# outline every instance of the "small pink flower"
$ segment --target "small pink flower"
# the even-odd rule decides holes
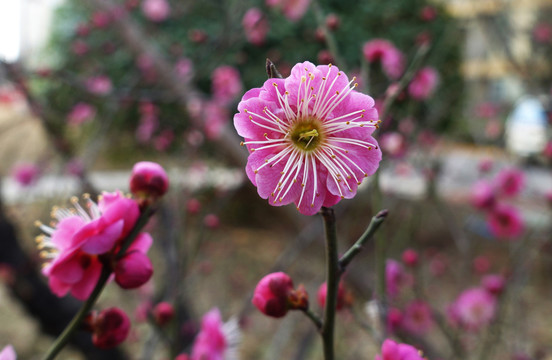
[[[433,6],[425,5],[420,12],[420,17],[422,20],[427,22],[432,21],[436,18],[437,14],[437,11]]]
[[[518,237],[523,233],[524,227],[524,222],[518,209],[510,205],[504,204],[497,204],[488,215],[487,222],[489,229],[495,237],[506,239],[513,239]]]
[[[183,78],[188,78],[193,72],[193,65],[192,61],[188,58],[183,57],[178,60],[175,65],[175,70],[178,75],[179,76]]]
[[[115,275],[115,281],[122,289],[134,289],[143,285],[148,282],[153,274],[153,266],[146,254],[150,247],[153,241],[151,237],[148,233],[141,233],[138,236],[129,247],[124,256],[116,262],[113,270]]]
[[[85,41],[81,40],[75,40],[71,45],[71,49],[72,51],[75,55],[80,56],[85,55],[88,51],[89,50],[88,45]]]
[[[234,358],[237,354],[237,347],[239,343],[241,335],[237,323],[235,319],[225,323],[222,322],[220,311],[215,307],[203,316],[201,325],[201,329],[196,338],[192,347],[191,360],[218,360]]]
[[[408,87],[409,95],[413,98],[417,100],[424,100],[430,97],[433,93],[438,84],[439,80],[439,74],[434,68],[430,67],[425,67],[418,71],[418,73],[414,77]]]
[[[283,13],[285,17],[292,21],[297,21],[301,19],[308,9],[310,4],[310,0],[281,0],[280,5],[281,3]]]
[[[248,10],[244,15],[242,21],[242,26],[243,26],[246,38],[251,44],[259,46],[264,44],[267,34],[269,30],[269,25],[268,21],[260,9],[253,7]]]
[[[396,308],[390,308],[387,313],[387,328],[390,333],[394,333],[395,332],[401,328],[403,324],[403,317],[404,319],[403,313],[400,309]]]
[[[80,102],[73,106],[70,112],[67,116],[68,123],[71,125],[79,125],[91,121],[96,115],[96,111],[94,107],[86,103]]]
[[[403,321],[403,325],[404,329],[413,334],[420,335],[420,336],[425,334],[432,329],[433,325],[433,320],[432,311],[430,307],[426,302],[422,301],[413,301],[407,305],[404,311]]]
[[[220,220],[218,216],[214,214],[208,214],[204,217],[204,221],[203,221],[205,226],[210,229],[215,229],[219,227],[220,225]]]
[[[173,318],[175,314],[174,308],[171,303],[165,302],[159,302],[154,308],[152,312],[155,321],[159,326],[163,326],[169,323]]]
[[[389,155],[393,157],[401,157],[405,154],[407,149],[407,145],[405,137],[401,134],[397,132],[385,132],[380,138],[380,145],[383,151]]]
[[[151,196],[155,198],[162,196],[167,192],[169,185],[169,181],[168,176],[162,166],[154,162],[144,161],[136,163],[133,167],[130,179],[130,190],[136,197],[149,197]]]
[[[325,23],[326,21],[326,26],[331,30],[336,30],[339,28],[341,21],[338,15],[334,13],[331,13],[327,15],[326,18]]]
[[[296,291],[293,286],[293,281],[288,275],[282,272],[275,272],[267,275],[260,280],[255,289],[252,302],[263,314],[277,318],[285,316],[290,309],[304,309],[308,308],[308,295],[302,286],[299,286]]]
[[[392,259],[388,259],[386,262],[386,271],[385,275],[386,279],[386,291],[388,295],[392,298],[396,297],[403,288],[411,284],[412,280],[409,276],[404,270],[403,266],[398,262]]]
[[[23,187],[27,187],[33,185],[37,180],[40,174],[40,170],[38,166],[30,163],[21,163],[14,166],[11,171],[11,175],[16,182]]]
[[[241,78],[238,70],[231,66],[224,65],[216,68],[213,72],[211,77],[212,83],[212,92],[215,100],[224,103],[228,103],[237,97],[242,92],[242,88]]]
[[[352,305],[352,296],[349,291],[347,291],[344,285],[343,281],[340,281],[338,287],[337,301],[336,308],[337,311],[341,310]],[[327,284],[325,281],[319,288],[317,295],[319,305],[321,308],[325,308],[327,292]]]
[[[142,3],[142,11],[145,16],[150,20],[156,22],[161,22],[167,19],[170,13],[170,7],[169,3],[165,0],[144,0]]]
[[[307,61],[294,66],[289,77],[285,79],[268,79],[261,88],[250,89],[244,96],[238,107],[239,113],[234,116],[234,125],[249,151],[246,173],[262,198],[269,199],[270,205],[279,206],[294,203],[301,214],[314,215],[323,207],[333,206],[342,199],[355,197],[359,183],[377,170],[382,154],[375,139],[371,135],[378,125],[378,117],[372,97],[354,91],[354,78],[350,80],[334,66],[315,66]]]
[[[397,343],[390,339],[386,339],[382,345],[381,355],[375,355],[375,360],[424,360],[420,351],[412,346],[407,344],[403,344]]]
[[[388,76],[392,79],[398,79],[403,74],[405,63],[403,55],[392,43],[387,40],[381,39],[374,39],[364,44],[362,48],[365,59],[370,63],[381,61],[383,70],[387,76]]]
[[[550,24],[544,23],[539,23],[541,24],[537,24],[533,30],[533,36],[535,40],[539,43],[544,44],[546,44],[550,42],[552,38],[552,27]]]
[[[110,24],[112,20],[111,15],[107,12],[101,11],[97,11],[92,14],[91,24],[96,28],[105,28]]]
[[[160,152],[166,151],[171,145],[173,143],[174,137],[174,131],[170,129],[165,129],[153,139],[153,145],[154,149]]]
[[[486,180],[478,180],[473,186],[471,192],[471,203],[475,208],[483,210],[489,210],[493,208],[496,202],[495,188]]]
[[[486,289],[489,293],[495,296],[500,295],[503,291],[506,284],[506,280],[505,280],[504,276],[497,274],[490,274],[483,277],[481,281],[482,287]]]
[[[463,291],[449,309],[450,314],[449,315],[461,326],[470,331],[476,331],[489,324],[495,315],[496,309],[496,302],[495,297],[490,294],[483,288],[473,288]]]
[[[89,197],[85,197],[87,211],[81,207],[76,198],[71,199],[74,209],[53,208],[52,215],[57,222],[53,227],[39,224],[40,229],[46,234],[38,236],[37,240],[42,256],[50,260],[41,271],[49,278],[49,284],[53,293],[60,297],[70,292],[76,299],[83,300],[90,295],[101,273],[102,265],[97,256],[112,250],[133,228],[139,216],[138,205],[132,200],[125,197],[120,193],[104,193],[97,205]]]
[[[0,353],[0,360],[16,360],[17,358],[16,352],[15,351],[11,345],[8,345],[4,347]]]
[[[106,95],[110,93],[112,89],[112,85],[111,81],[108,77],[103,75],[91,77],[86,80],[86,86],[88,91],[93,94],[103,96],[101,95]]]
[[[194,215],[198,214],[200,212],[201,208],[201,202],[196,198],[190,198],[186,203],[186,209],[189,214]]]
[[[130,321],[126,313],[122,310],[116,307],[113,307],[102,311],[91,321],[93,332],[92,341],[95,346],[102,349],[110,349],[122,343],[127,337],[130,331]]]
[[[508,197],[511,197],[519,194],[522,190],[525,184],[525,175],[521,170],[513,168],[504,169],[497,174],[495,181],[497,188],[501,195]]]
[[[402,257],[401,257],[404,264],[410,267],[415,267],[418,265],[419,261],[419,254],[414,249],[408,248],[410,249],[406,249],[402,254]]]
[[[206,102],[203,109],[204,115],[204,127],[205,135],[208,139],[213,141],[219,139],[223,135],[223,131],[230,121],[230,115],[226,107],[221,106],[216,100]]]

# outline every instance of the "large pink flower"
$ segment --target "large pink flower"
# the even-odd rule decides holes
[[[412,346],[407,344],[402,344],[394,342],[393,340],[388,339],[382,344],[381,355],[376,355],[375,360],[424,360],[421,352]]]
[[[203,316],[201,325],[201,329],[194,342],[191,355],[191,360],[232,360],[237,359],[237,347],[241,337],[236,318],[226,323],[222,322],[220,311],[216,307]]]
[[[335,66],[315,66],[308,61],[294,66],[289,77],[285,79],[268,79],[261,88],[254,88],[245,93],[238,107],[239,113],[234,116],[234,124],[250,153],[246,169],[248,177],[257,188],[259,195],[272,205],[279,206],[294,203],[299,211],[307,216],[318,212],[322,206],[330,207],[342,199],[354,197],[362,180],[375,172],[381,159],[381,152],[376,141],[371,135],[378,125],[378,114],[371,97],[354,91],[354,78],[351,80]]]
[[[59,296],[63,296],[69,292],[77,299],[84,300],[90,295],[100,276],[102,265],[97,256],[112,250],[133,228],[139,216],[139,209],[137,203],[118,193],[104,193],[98,204],[85,196],[87,211],[79,205],[77,197],[72,199],[73,209],[54,208],[52,215],[57,222],[53,227],[40,224],[40,228],[45,234],[37,237],[42,256],[50,260],[43,269],[43,274],[49,278],[49,284],[52,292]]]

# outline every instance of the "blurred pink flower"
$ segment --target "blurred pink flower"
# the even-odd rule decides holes
[[[406,273],[403,267],[400,263],[395,260],[391,259],[387,259],[386,264],[386,270],[385,274],[386,282],[386,291],[390,298],[396,297],[405,286],[411,285],[412,279],[410,275]]]
[[[246,173],[262,198],[269,199],[270,205],[281,206],[294,202],[299,212],[305,215],[314,215],[324,206],[333,206],[342,199],[355,197],[359,183],[377,170],[381,157],[381,151],[376,141],[371,135],[378,125],[378,117],[372,97],[354,91],[354,78],[351,80],[335,66],[315,66],[308,61],[294,66],[289,77],[285,79],[268,79],[261,88],[250,89],[244,96],[238,107],[239,113],[234,116],[234,125],[249,151]]]
[[[179,77],[186,78],[190,77],[192,75],[193,71],[193,64],[191,60],[189,58],[183,57],[178,60],[175,65],[175,70]]]
[[[362,48],[365,59],[370,63],[381,61],[382,66],[384,73],[392,79],[398,79],[403,74],[404,68],[404,58],[402,54],[390,41],[383,39],[374,39],[364,44]]]
[[[101,11],[97,11],[92,14],[91,23],[95,28],[104,28],[111,24],[111,20],[112,22],[111,15],[107,12]]]
[[[224,129],[230,121],[230,115],[226,107],[221,106],[215,99],[204,104],[204,112],[203,116],[204,120],[204,131],[206,138],[213,141],[219,139],[222,134]]]
[[[401,157],[405,154],[407,150],[407,146],[406,139],[403,135],[397,132],[386,132],[381,136],[379,141],[381,148],[384,152],[392,157],[396,158]]]
[[[506,281],[503,275],[497,274],[488,274],[482,278],[481,283],[482,287],[486,290],[491,294],[495,296],[500,295],[503,291],[506,284]]]
[[[328,28],[328,29],[333,30],[337,30],[339,27],[341,22],[340,18],[337,14],[333,13],[331,13],[327,15],[325,21]]]
[[[424,67],[415,75],[408,87],[409,95],[413,98],[417,100],[424,100],[430,97],[433,93],[439,82],[439,75],[437,71],[432,67]]]
[[[251,44],[259,46],[264,44],[266,36],[269,30],[269,25],[268,21],[260,9],[253,7],[248,10],[244,15],[242,21],[242,26],[243,26],[246,38]]]
[[[208,214],[204,217],[204,221],[203,221],[205,226],[210,229],[215,229],[219,227],[220,225],[220,220],[218,216],[214,214]]]
[[[101,311],[92,321],[91,325],[93,332],[92,341],[95,346],[102,349],[110,349],[122,343],[127,337],[130,331],[130,321],[126,313],[118,307],[113,307]]]
[[[475,109],[475,115],[480,118],[489,119],[497,117],[499,112],[499,108],[496,104],[489,102],[482,102],[477,105]]]
[[[500,194],[506,197],[511,197],[517,195],[522,191],[525,184],[525,174],[521,170],[514,168],[508,168],[502,170],[496,175],[495,179],[495,183]]]
[[[174,131],[170,129],[165,129],[158,135],[153,139],[153,145],[156,150],[160,152],[166,151],[170,146],[173,142],[174,138]]]
[[[374,360],[424,360],[422,353],[417,349],[410,345],[397,343],[390,339],[386,339],[382,345],[381,351],[381,355],[376,355]]]
[[[159,302],[154,308],[152,312],[155,321],[158,326],[163,326],[170,322],[174,318],[175,312],[173,305],[167,302]]]
[[[82,40],[78,39],[71,44],[71,49],[74,54],[78,56],[80,56],[84,55],[88,52],[89,48],[86,42]]]
[[[514,239],[518,237],[523,233],[524,227],[524,223],[521,215],[518,209],[510,205],[498,203],[488,215],[487,219],[487,223],[490,231],[495,237],[503,239]]]
[[[277,318],[285,316],[290,308],[289,300],[290,295],[294,290],[293,282],[290,276],[282,272],[275,272],[265,276],[257,283],[253,296],[252,303],[265,315]]]
[[[495,297],[490,294],[484,289],[479,287],[468,289],[462,292],[449,309],[449,316],[453,323],[457,324],[467,330],[476,331],[489,324],[495,315],[496,309],[496,302]]]
[[[533,32],[533,36],[536,41],[542,44],[546,44],[550,42],[552,38],[552,25],[551,25],[547,23],[539,23],[534,27]]]
[[[552,141],[548,141],[543,151],[543,155],[549,159],[552,159]]]
[[[495,189],[487,180],[479,180],[472,186],[471,193],[471,203],[475,208],[483,210],[489,210],[493,208],[496,202],[496,198]]]
[[[211,78],[212,82],[211,89],[215,100],[224,104],[228,103],[237,97],[241,93],[243,88],[239,72],[235,67],[224,65],[216,68],[213,72]]]
[[[480,275],[486,274],[490,269],[491,267],[491,263],[488,257],[484,255],[479,255],[473,259],[472,265],[475,272],[476,273]]]
[[[131,199],[125,197],[119,192],[116,193],[104,193],[97,204],[88,197],[85,197],[87,211],[80,205],[77,198],[72,198],[73,209],[54,208],[51,215],[58,222],[52,227],[39,223],[40,229],[45,233],[37,237],[38,246],[41,250],[41,256],[48,260],[42,271],[49,279],[49,284],[53,293],[60,297],[70,292],[76,299],[83,300],[90,295],[101,273],[102,265],[97,256],[112,250],[119,240],[123,239],[131,230],[139,216],[138,205]]]
[[[112,85],[111,81],[108,76],[103,75],[100,75],[91,77],[86,80],[86,86],[88,91],[96,95],[106,95],[110,93],[112,89]]]
[[[14,165],[11,171],[11,175],[16,182],[23,187],[27,187],[32,185],[38,180],[40,173],[40,169],[37,165],[30,163],[19,163]]]
[[[413,249],[409,248],[402,253],[402,254],[401,258],[404,264],[410,267],[416,267],[419,263],[419,256],[418,252]]]
[[[155,22],[159,22],[163,21],[167,19],[170,13],[170,7],[169,3],[165,0],[143,0],[141,8],[144,15],[150,20]]]
[[[396,308],[390,308],[387,313],[387,328],[390,333],[394,333],[402,327],[403,317],[403,313],[400,309]]]
[[[402,324],[405,330],[413,334],[422,336],[432,329],[434,323],[432,313],[431,307],[425,302],[420,300],[416,300],[409,303],[404,310],[403,315],[403,319]]]
[[[239,343],[241,335],[238,326],[237,321],[234,319],[226,323],[222,322],[220,311],[216,307],[203,316],[201,325],[201,329],[196,338],[192,347],[191,360],[212,360],[237,359],[237,347]]]
[[[426,5],[421,9],[420,14],[420,18],[424,21],[428,21],[426,22],[433,21],[437,16],[437,11],[434,6]]]
[[[70,112],[67,116],[68,123],[71,125],[79,125],[91,121],[96,115],[96,109],[88,103],[80,102],[73,106]]]
[[[16,352],[15,351],[11,345],[8,345],[4,347],[0,353],[0,360],[16,360],[17,358]]]
[[[283,13],[285,17],[292,21],[297,21],[301,19],[308,9],[310,4],[310,0],[281,0],[280,3]]]

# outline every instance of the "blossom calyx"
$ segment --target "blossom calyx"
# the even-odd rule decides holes
[[[136,197],[141,198],[152,199],[154,200],[163,195],[167,192],[169,185],[168,177],[164,169],[158,164],[153,162],[143,161],[135,164],[132,171],[130,181],[130,190]]]

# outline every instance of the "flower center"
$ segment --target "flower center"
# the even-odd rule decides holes
[[[290,131],[292,143],[300,149],[306,151],[311,151],[315,150],[322,140],[322,135],[320,132],[320,125],[318,121],[314,120],[306,120],[308,121],[298,122]]]

